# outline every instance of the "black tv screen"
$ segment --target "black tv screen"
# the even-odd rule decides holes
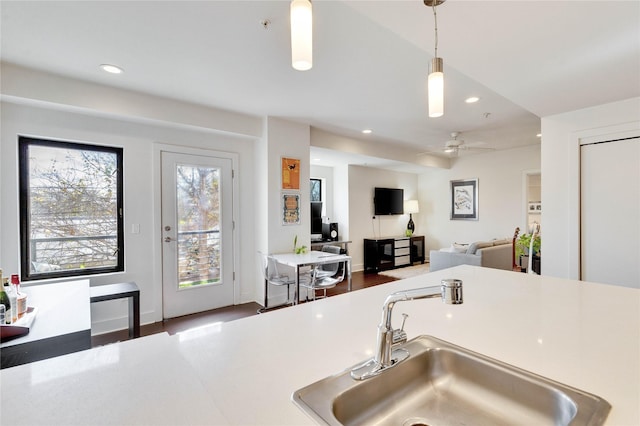
[[[404,213],[403,206],[403,202],[404,198],[403,193],[403,189],[381,188],[376,187],[374,190],[374,215],[399,215]]]

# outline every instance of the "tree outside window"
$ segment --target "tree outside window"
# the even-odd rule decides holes
[[[19,137],[21,273],[23,280],[76,276],[124,270],[123,195],[123,150],[119,148]]]
[[[321,179],[317,179],[313,178],[311,179],[310,180],[310,198],[311,202],[318,202],[322,201],[321,192],[321,188],[322,190],[321,183],[322,185]]]

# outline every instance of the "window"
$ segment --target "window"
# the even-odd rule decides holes
[[[48,278],[78,276],[124,270],[123,195],[123,150],[119,148],[19,137],[21,272],[24,281]]]
[[[322,201],[322,183],[321,179],[312,178],[311,180],[310,178],[310,201],[313,202],[318,202]]]

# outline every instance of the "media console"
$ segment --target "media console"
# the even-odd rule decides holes
[[[409,237],[397,237],[374,239],[364,239],[364,273],[372,273],[395,268],[410,266],[419,261],[424,264],[425,258],[425,249],[424,236],[413,236]]]

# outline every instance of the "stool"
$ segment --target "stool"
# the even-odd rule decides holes
[[[93,303],[123,298],[129,298],[129,338],[135,338],[140,337],[140,292],[138,286],[133,282],[121,283],[90,287],[90,302]]]

